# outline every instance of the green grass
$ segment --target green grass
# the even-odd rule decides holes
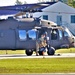
[[[60,49],[56,50],[56,53],[75,53],[75,48],[70,48],[66,49]]]
[[[25,54],[25,50],[16,50],[14,51],[10,50],[0,50],[0,54],[7,54],[5,53],[10,54]]]
[[[68,72],[73,73],[75,72],[75,58],[41,58],[39,59],[1,59],[0,62],[0,74],[3,73],[70,73]]]

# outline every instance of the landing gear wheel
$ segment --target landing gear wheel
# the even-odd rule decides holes
[[[55,53],[55,48],[53,47],[49,47],[49,48],[47,52],[48,55],[54,55]]]
[[[44,55],[44,51],[39,51],[39,55]]]
[[[33,54],[33,50],[27,50],[25,51],[27,56],[31,56]]]
[[[41,47],[40,49],[39,47],[39,55],[44,55],[45,50],[46,52],[45,47]]]

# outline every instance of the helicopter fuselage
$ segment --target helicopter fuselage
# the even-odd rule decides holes
[[[25,50],[23,49],[28,50],[36,50],[36,43],[38,39],[39,41],[40,36],[45,32],[47,32],[48,42],[48,44],[56,49],[66,47],[64,46],[69,47],[74,47],[74,39],[71,33],[67,32],[64,28],[60,27],[56,26],[58,25],[52,25],[55,24],[49,21],[45,21],[38,19],[31,18],[19,19],[15,19],[12,17],[10,18],[9,18],[5,20],[0,20],[0,47],[1,51],[2,49],[11,50],[9,49],[13,50],[17,50],[17,49],[21,50],[19,49],[23,50],[21,49]]]

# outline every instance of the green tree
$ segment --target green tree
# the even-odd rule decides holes
[[[22,5],[24,3],[20,2],[22,1],[16,0],[15,4],[18,5]]]
[[[24,4],[27,4],[26,0],[25,2],[24,0]]]
[[[75,0],[68,0],[68,5],[74,7],[75,9]]]
[[[73,0],[72,4],[75,9],[75,0]]]
[[[67,4],[68,2],[68,0],[62,0],[62,2]]]

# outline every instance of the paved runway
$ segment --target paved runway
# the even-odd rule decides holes
[[[12,58],[10,59],[15,58],[61,58],[65,57],[63,58],[71,57],[75,57],[75,53],[66,53],[62,54],[56,54],[52,56],[45,55],[41,56],[36,56],[35,54],[31,56],[27,56],[24,54],[16,54],[10,55],[12,54],[8,55],[9,54],[5,55],[0,55],[0,59],[8,59]]]

